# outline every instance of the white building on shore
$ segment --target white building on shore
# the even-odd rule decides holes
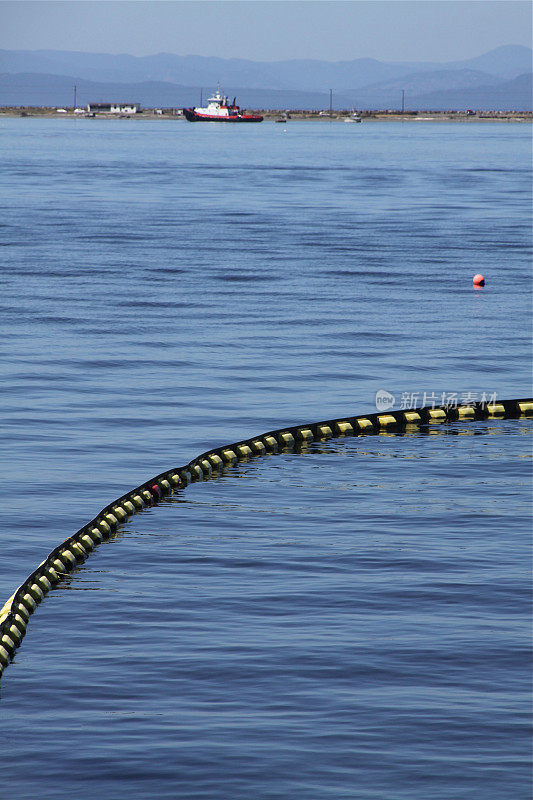
[[[123,102],[96,102],[87,104],[87,112],[94,114],[134,114],[142,112],[140,103]]]

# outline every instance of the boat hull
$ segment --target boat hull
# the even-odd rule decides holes
[[[263,117],[259,115],[234,114],[226,116],[219,115],[221,116],[199,114],[194,109],[188,108],[183,110],[184,115],[189,122],[196,122],[200,121],[205,122],[240,123],[251,122],[259,122],[263,121]]]

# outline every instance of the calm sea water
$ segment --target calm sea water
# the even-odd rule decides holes
[[[399,404],[452,392],[517,397],[530,393],[531,128],[521,124],[305,123],[221,127],[173,122],[5,119],[0,121],[0,213],[4,478],[0,605],[51,550],[117,496],[164,469],[183,464],[203,450],[281,426],[373,411],[376,390],[391,391]],[[522,420],[458,424],[411,433],[343,439],[239,465],[215,481],[195,485],[131,520],[38,608],[13,664],[4,673],[0,694],[2,798],[180,798],[204,800],[338,800],[525,800],[530,797],[530,423]],[[486,275],[486,288],[472,290],[475,272]]]

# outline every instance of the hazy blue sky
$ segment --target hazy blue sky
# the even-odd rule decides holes
[[[190,55],[233,57],[267,61],[295,58],[312,58],[333,61],[369,57],[381,60],[438,61],[456,60],[478,55],[502,44],[520,44],[531,46],[531,28],[532,8],[529,0],[310,0],[245,0],[189,1],[185,2],[150,0],[71,0],[64,2],[45,0],[0,1],[0,47],[7,49],[52,49],[144,55],[162,52]]]

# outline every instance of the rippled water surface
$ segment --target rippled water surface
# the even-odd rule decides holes
[[[447,393],[517,397],[530,394],[530,128],[521,124],[303,123],[231,127],[159,121],[38,120],[0,120],[0,222],[4,467],[0,606],[49,551],[127,489],[209,448],[286,425],[373,411],[378,389],[393,392],[397,406]],[[526,419],[455,424],[385,435],[340,439],[241,464],[214,481],[194,485],[131,520],[40,606],[1,685],[2,789],[8,799],[177,798],[196,800],[338,800],[528,800],[530,796],[530,432]],[[485,289],[471,288],[475,272],[486,275]]]

